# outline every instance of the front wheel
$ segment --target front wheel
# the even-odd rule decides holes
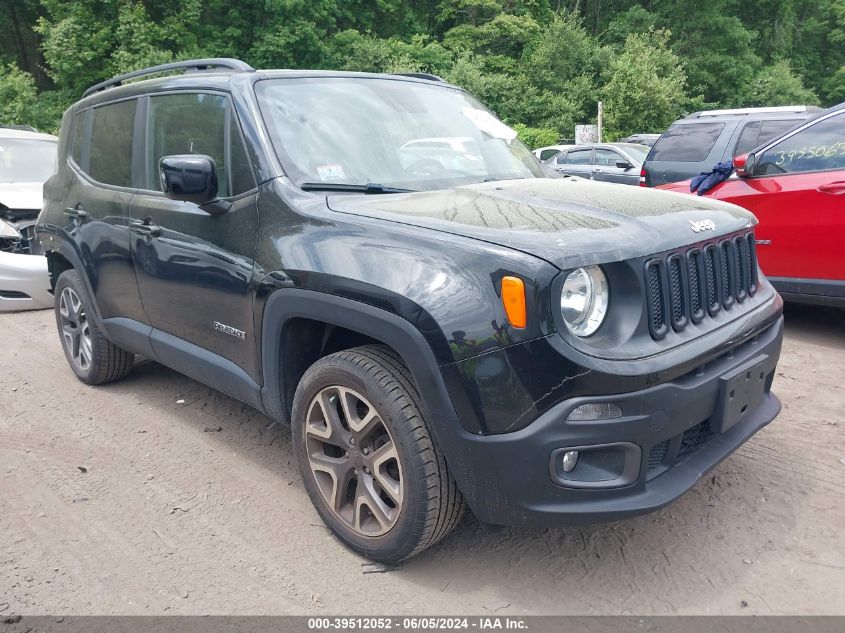
[[[365,346],[333,354],[317,361],[304,375],[295,394],[292,418],[294,447],[305,486],[320,516],[341,541],[364,556],[380,562],[396,562],[412,556],[437,542],[453,528],[462,514],[463,502],[439,449],[431,436],[420,411],[419,397],[408,371],[398,356],[385,346]]]

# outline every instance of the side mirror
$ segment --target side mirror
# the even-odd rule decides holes
[[[733,166],[738,177],[743,178],[749,177],[752,173],[755,162],[755,155],[751,152],[746,154],[742,154],[733,158]]]
[[[174,155],[161,158],[159,164],[159,174],[163,191],[168,198],[176,200],[191,202],[203,207],[209,206],[203,210],[213,214],[225,211],[218,208],[217,201],[218,184],[215,161],[207,155]]]
[[[633,167],[631,163],[627,161],[622,160],[620,161],[616,161],[615,165],[617,168],[624,169],[629,169]]]

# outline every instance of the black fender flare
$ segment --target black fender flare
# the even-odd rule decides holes
[[[419,330],[406,320],[395,314],[359,301],[318,291],[289,288],[276,290],[268,297],[264,309],[262,329],[262,365],[263,385],[261,392],[264,409],[271,417],[286,420],[288,416],[284,408],[285,395],[282,391],[282,364],[280,344],[284,327],[291,319],[304,318],[322,322],[355,331],[382,342],[397,352],[410,371],[421,396],[425,413],[431,419],[451,419],[457,423],[457,416],[435,357],[429,345]]]
[[[74,242],[65,238],[58,234],[55,239],[58,243],[58,248],[54,246],[44,251],[45,255],[48,259],[48,265],[52,276],[51,259],[51,255],[55,253],[68,261],[71,265],[78,273],[84,288],[96,324],[102,329],[103,321],[100,311],[95,299],[95,296],[89,275],[90,271],[90,267],[86,266],[83,260],[83,256],[79,253]]]

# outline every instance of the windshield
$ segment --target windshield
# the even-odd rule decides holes
[[[4,183],[27,182],[46,182],[56,170],[56,155],[57,147],[55,142],[41,140],[0,138],[0,182]]]
[[[258,102],[280,159],[289,176],[300,184],[311,183],[366,185],[374,183],[395,189],[430,190],[481,181],[541,177],[543,173],[536,159],[516,137],[515,132],[496,119],[483,105],[463,91],[454,88],[407,81],[372,78],[291,78],[259,81],[256,88]]]
[[[647,146],[641,145],[625,145],[624,149],[633,159],[639,163],[644,162],[651,148]]]

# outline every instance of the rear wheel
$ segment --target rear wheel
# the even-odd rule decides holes
[[[292,419],[295,451],[306,489],[321,518],[345,544],[370,559],[385,562],[395,562],[409,557],[434,544],[451,530],[462,514],[463,502],[439,449],[432,438],[420,412],[419,397],[406,367],[390,349],[382,346],[364,346],[330,355],[316,362],[302,377],[295,396]]]
[[[105,337],[92,318],[87,296],[77,271],[72,269],[62,273],[57,281],[54,292],[57,327],[64,352],[70,366],[79,379],[88,384],[97,385],[122,378],[130,372],[134,363],[134,356],[113,344]]]

